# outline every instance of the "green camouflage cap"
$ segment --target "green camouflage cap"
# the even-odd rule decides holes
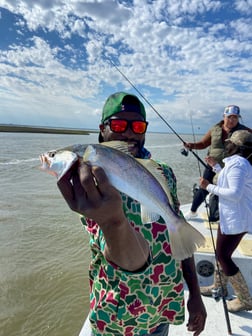
[[[113,94],[108,97],[103,108],[102,117],[101,123],[102,121],[102,123],[109,118],[117,113],[122,112],[136,112],[142,115],[145,121],[146,119],[146,114],[144,106],[138,98],[137,96],[123,92],[118,92]]]
[[[230,141],[236,145],[239,146],[243,146],[247,143],[252,143],[252,133],[251,133],[247,130],[238,130],[234,132],[233,133],[230,138],[229,138],[224,141]]]

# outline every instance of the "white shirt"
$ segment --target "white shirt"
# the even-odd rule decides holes
[[[207,187],[207,191],[219,196],[220,229],[223,234],[236,234],[244,232],[252,233],[252,166],[248,160],[238,155],[233,155],[222,160],[225,164],[224,168],[220,171],[218,178],[217,185],[209,184]]]

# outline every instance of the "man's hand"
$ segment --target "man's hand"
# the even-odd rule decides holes
[[[194,332],[192,336],[198,336],[204,330],[206,318],[207,315],[206,312],[204,305],[200,296],[190,296],[189,294],[189,298],[187,304],[187,308],[189,313],[189,317],[188,321],[187,326],[188,331]]]
[[[126,270],[131,271],[137,270],[145,265],[148,259],[149,253],[149,245],[140,232],[136,231],[130,224],[123,211],[121,195],[110,183],[103,169],[99,167],[91,167],[90,165],[82,163],[80,166],[70,171],[58,181],[58,186],[69,207],[76,212],[94,220],[99,226],[103,232],[106,242],[106,246],[103,252],[106,258],[110,261]]]
[[[109,221],[118,220],[125,217],[122,210],[122,202],[120,194],[110,183],[103,169],[99,167],[93,167],[82,162],[78,167],[75,166],[72,170],[68,171],[57,183],[60,190],[67,203],[72,210],[92,219],[101,225]]]
[[[195,266],[194,257],[182,260],[182,265],[183,275],[189,290],[189,296],[187,304],[187,307],[189,315],[189,319],[187,325],[188,331],[192,331],[194,336],[198,336],[204,330],[206,318],[207,314],[206,315],[206,310],[201,297]]]

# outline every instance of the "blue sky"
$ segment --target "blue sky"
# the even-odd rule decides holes
[[[132,1],[93,0],[88,1],[66,0],[26,0],[0,0],[0,123],[9,123],[48,126],[92,128],[96,129],[100,121],[101,110],[105,100],[109,94],[123,90],[139,95],[111,63],[117,66],[176,131],[182,133],[192,133],[192,123],[195,133],[204,133],[213,124],[221,120],[225,105],[234,104],[240,105],[243,123],[252,128],[252,0],[224,0],[220,1],[200,0],[140,0]],[[151,108],[145,103],[150,131],[171,131]]]

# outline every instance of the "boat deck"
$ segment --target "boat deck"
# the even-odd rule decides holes
[[[203,336],[213,336],[211,335],[222,336],[229,335],[225,315],[222,298],[216,302],[214,298],[202,297],[208,314],[205,329],[201,334]],[[204,275],[208,273],[206,269],[204,269],[204,261],[211,262],[214,266],[215,260],[212,244],[211,232],[209,228],[209,224],[207,218],[207,211],[204,205],[202,205],[199,210],[199,216],[188,222],[199,230],[207,239],[207,243],[205,247],[199,249],[195,254],[195,259],[196,267],[202,271]],[[233,254],[235,261],[241,270],[249,286],[251,295],[252,293],[252,234],[247,234],[244,238],[242,243]],[[232,335],[237,336],[252,336],[252,311],[249,312],[228,313],[231,327]],[[177,326],[171,326],[170,329],[169,336],[192,336],[192,333],[187,331],[186,325],[188,318],[188,314],[186,310],[186,318],[184,324]],[[199,282],[201,286],[212,284],[213,276],[204,276],[198,274]],[[185,205],[180,208],[185,215],[189,210],[191,205]],[[216,238],[216,225],[212,225],[213,238]],[[227,299],[230,299],[233,293],[232,288],[228,287],[230,295]],[[199,267],[199,263],[203,263],[203,267]],[[186,299],[188,295],[188,291],[187,290],[185,294]]]

